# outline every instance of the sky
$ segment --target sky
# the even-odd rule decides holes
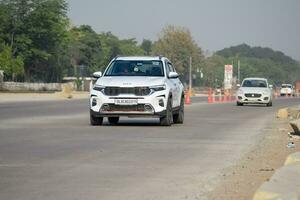
[[[295,59],[300,60],[300,0],[66,0],[69,4],[69,16],[73,25],[79,25],[86,24],[91,26],[98,33],[111,31],[110,32],[123,39],[130,38],[136,38],[139,43],[144,39],[157,40],[162,29],[168,25],[174,25],[188,28],[197,44],[205,51],[213,52],[228,47],[244,43],[254,46],[258,46],[269,47],[275,50],[281,51]]]

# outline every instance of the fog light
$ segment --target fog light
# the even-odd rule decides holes
[[[141,104],[137,106],[137,111],[142,112],[145,110],[145,106]]]
[[[152,112],[152,107],[149,105],[145,105],[144,107],[145,111],[150,112]]]
[[[96,106],[97,105],[97,101],[96,98],[93,98],[92,101],[92,106]]]
[[[164,107],[164,103],[163,99],[159,99],[159,106]]]
[[[101,110],[106,111],[108,111],[110,108],[108,104],[105,104],[103,105]]]
[[[267,100],[269,100],[269,97],[264,97],[265,102]]]

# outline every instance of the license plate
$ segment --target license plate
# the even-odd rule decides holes
[[[138,99],[115,99],[115,104],[118,105],[137,105],[138,103]]]
[[[248,99],[248,101],[252,102],[256,102],[258,100],[256,99]]]

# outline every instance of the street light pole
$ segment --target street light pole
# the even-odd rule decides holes
[[[189,94],[191,94],[192,84],[192,58],[190,55],[189,66]]]
[[[238,84],[240,84],[240,60],[238,60]]]

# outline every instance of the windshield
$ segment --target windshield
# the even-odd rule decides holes
[[[280,87],[285,88],[292,88],[292,86],[290,85],[283,85]]]
[[[267,86],[267,82],[264,80],[245,80],[242,85],[242,87],[257,87],[266,88]]]
[[[155,61],[129,61],[117,60],[112,62],[112,63],[109,67],[104,76],[164,76],[164,74],[163,65],[161,61],[153,60]]]

